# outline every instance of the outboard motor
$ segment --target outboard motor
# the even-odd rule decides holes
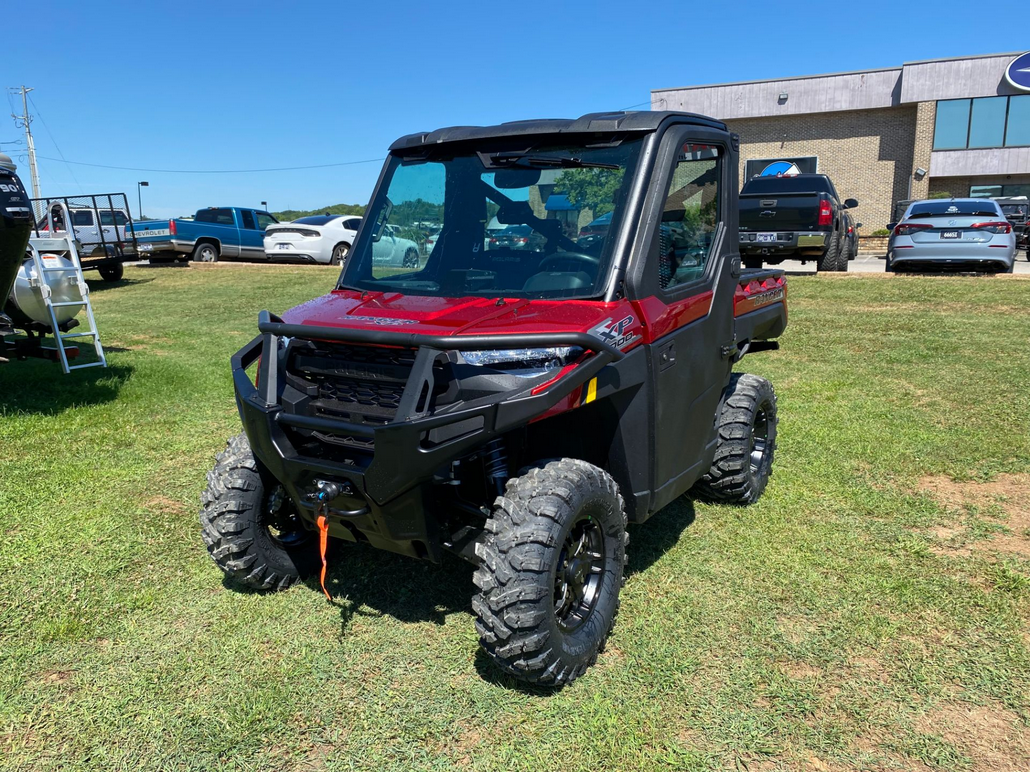
[[[10,157],[0,153],[0,311],[7,299],[24,260],[33,224],[32,212],[28,196],[20,180],[15,172],[16,167]],[[0,335],[10,331],[10,321],[4,314],[0,313]]]

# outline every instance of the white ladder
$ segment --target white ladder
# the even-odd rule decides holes
[[[49,238],[30,238],[29,249],[36,271],[36,280],[50,319],[51,326],[56,343],[56,349],[64,374],[74,370],[107,365],[96,324],[74,237],[73,231],[69,231],[65,236],[56,236],[51,208],[47,215],[50,233],[55,235]],[[72,306],[85,308],[88,327],[80,331],[61,333],[54,309]],[[72,338],[84,338],[91,339],[97,357],[96,361],[70,366],[64,341]],[[64,301],[53,301],[50,276],[59,275],[61,280],[70,274],[74,277],[80,296],[80,300]],[[54,253],[67,256],[73,267],[47,267],[39,252]],[[70,213],[62,201],[60,205],[65,223],[71,223]]]

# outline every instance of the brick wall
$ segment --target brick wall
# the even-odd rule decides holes
[[[930,163],[934,132],[936,112],[936,102],[919,102],[917,106],[912,172],[919,168],[932,171]],[[912,179],[910,196],[899,197],[898,201],[904,198],[920,199],[929,196],[931,177],[928,173],[922,180]]]
[[[917,144],[917,123],[921,134],[929,126],[930,138],[925,142],[932,142],[933,118],[917,114],[917,105],[882,109],[727,121],[730,129],[741,135],[740,175],[742,185],[745,160],[813,155],[819,158],[819,172],[830,175],[841,197],[858,199],[861,205],[852,213],[857,221],[863,223],[862,233],[870,233],[889,222],[894,202],[908,197],[914,155]],[[927,159],[922,168],[929,168],[928,150]]]

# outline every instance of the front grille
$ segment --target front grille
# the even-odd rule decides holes
[[[374,426],[389,423],[396,415],[417,354],[415,349],[309,341],[296,341],[292,346],[286,369],[286,383],[305,396],[294,403],[296,412],[310,416],[327,418]],[[301,433],[308,438],[314,438],[323,443],[365,451],[373,450],[373,442],[369,438],[320,431]]]

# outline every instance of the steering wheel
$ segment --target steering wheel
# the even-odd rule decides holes
[[[600,259],[585,253],[568,251],[556,252],[543,260],[538,267],[539,271],[548,270],[548,266],[553,263],[574,262],[585,263],[587,268],[592,268],[596,269],[600,263]]]

